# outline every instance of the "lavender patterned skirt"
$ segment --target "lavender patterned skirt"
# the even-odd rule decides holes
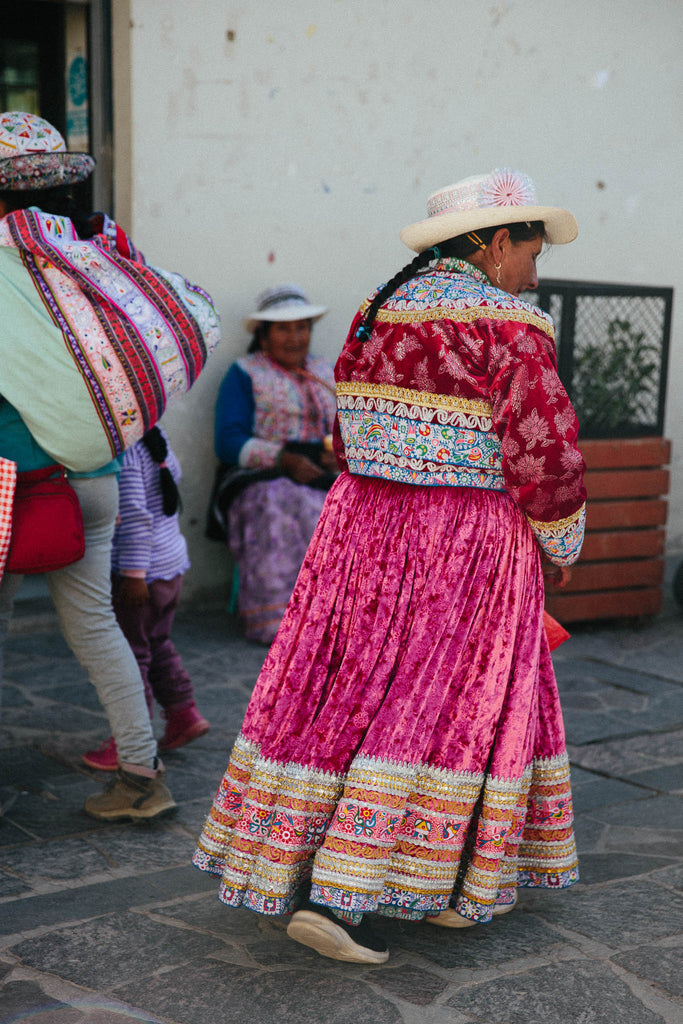
[[[285,477],[251,484],[235,499],[229,510],[229,546],[239,568],[238,610],[248,639],[268,644],[272,642],[279,626],[326,498],[326,492],[298,484]]]

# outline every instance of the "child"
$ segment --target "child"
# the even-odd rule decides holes
[[[114,535],[112,554],[113,604],[118,622],[139,664],[149,711],[152,718],[154,699],[161,705],[166,722],[165,734],[159,743],[159,750],[173,750],[206,733],[211,728],[196,708],[192,683],[169,636],[181,590],[183,573],[189,568],[186,542],[179,528],[178,518],[180,466],[161,427],[154,427],[124,455],[119,484],[119,518]],[[98,748],[83,755],[83,762],[91,768],[114,771],[117,766],[117,751],[113,736]]]

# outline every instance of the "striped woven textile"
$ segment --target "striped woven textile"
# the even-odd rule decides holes
[[[77,374],[83,387],[75,387],[81,401],[91,403],[106,439],[108,459],[102,459],[102,447],[93,446],[92,456],[78,450],[76,466],[62,450],[59,459],[72,469],[91,470],[131,446],[161,417],[169,400],[190,390],[220,337],[219,318],[208,293],[177,275],[150,266],[117,224],[104,217],[100,232],[87,241],[79,239],[70,219],[48,215],[34,208],[9,214],[0,223],[0,246],[15,248],[56,331],[15,339],[12,360],[3,351],[0,392],[9,398],[4,381],[12,388],[11,402],[24,414],[21,404],[22,389],[34,423],[37,415],[35,397],[50,385],[38,375],[49,376],[49,353],[41,352],[47,371],[31,363],[31,348],[52,346],[59,371],[64,373],[64,345],[74,364],[68,372]],[[64,429],[74,417],[73,392],[65,390]],[[18,386],[14,376],[26,373],[27,365],[37,375],[28,389]],[[41,433],[39,442],[53,454],[49,441]],[[44,431],[54,432],[54,412]],[[97,465],[84,465],[91,458]]]

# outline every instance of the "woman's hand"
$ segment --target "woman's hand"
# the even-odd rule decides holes
[[[566,587],[571,580],[572,572],[571,567],[567,566],[560,566],[549,563],[543,566],[543,573],[545,581],[550,584],[559,589]]]
[[[307,484],[324,474],[323,470],[308,458],[302,455],[282,450],[278,460],[278,467],[289,477],[296,482],[302,484]]]

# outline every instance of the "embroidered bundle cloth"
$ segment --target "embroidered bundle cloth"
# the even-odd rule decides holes
[[[209,295],[179,275],[149,266],[122,230],[107,218],[103,218],[100,232],[88,240],[80,240],[71,221],[32,209],[9,214],[0,223],[0,393],[16,407],[37,443],[58,461],[75,471],[94,471],[137,441],[161,416],[169,400],[186,392],[192,386],[219,339],[219,319]]]

